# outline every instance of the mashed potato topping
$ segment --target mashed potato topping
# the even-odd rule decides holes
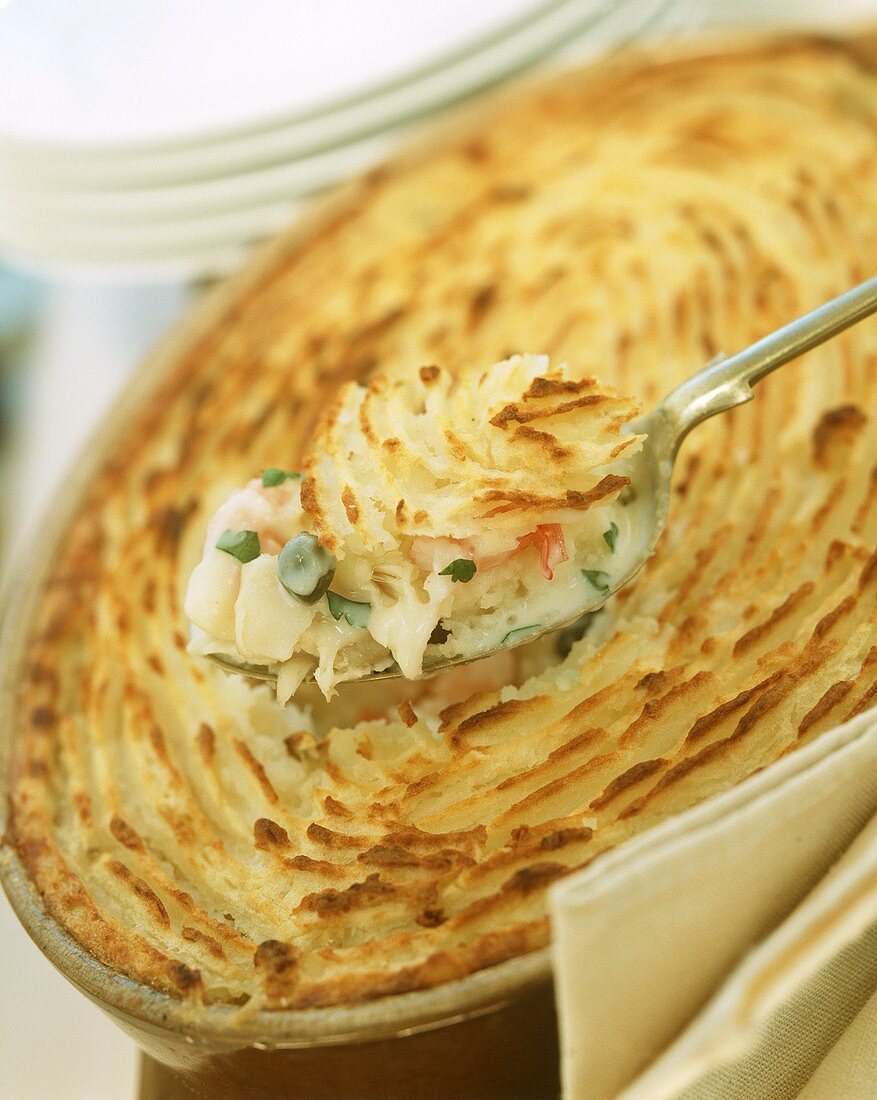
[[[455,378],[521,349],[544,349],[553,363],[580,363],[648,408],[717,353],[742,348],[869,275],[877,249],[877,38],[788,39],[772,36],[729,49],[690,44],[645,56],[624,54],[523,91],[440,146],[382,169],[268,251],[251,272],[201,305],[90,447],[46,532],[29,591],[13,592],[0,645],[11,778],[0,865],[19,861],[46,914],[78,941],[77,975],[97,960],[155,989],[156,1012],[188,1012],[195,1025],[231,1012],[283,1011],[288,1035],[302,1027],[293,1010],[359,1002],[443,985],[548,944],[547,892],[554,881],[817,739],[877,701],[877,327],[864,322],[763,381],[756,400],[704,424],[685,441],[676,464],[668,525],[651,559],[570,649],[545,638],[484,660],[423,681],[341,685],[330,703],[309,685],[282,709],[267,690],[191,656],[183,597],[213,512],[263,466],[302,472],[318,423],[345,385],[436,363]],[[555,470],[535,443],[527,466],[540,493]],[[247,568],[226,552],[229,584]],[[130,982],[106,982],[130,1008]],[[540,576],[540,556],[529,547],[520,554]]]
[[[621,431],[639,411],[635,404],[566,366],[552,369],[546,356],[518,355],[484,370],[470,369],[455,377],[430,364],[409,377],[375,376],[366,386],[348,382],[322,417],[299,472],[270,469],[227,499],[209,523],[202,558],[190,580],[185,609],[198,631],[193,644],[198,652],[223,652],[249,663],[278,667],[278,695],[285,702],[310,672],[328,698],[335,684],[396,663],[407,678],[420,676],[427,651],[452,658],[516,643],[598,601],[629,556],[633,540],[620,494],[629,484],[628,464],[644,437]]]

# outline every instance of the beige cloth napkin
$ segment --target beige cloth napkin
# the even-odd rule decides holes
[[[856,718],[725,793],[665,823],[554,887],[551,900],[555,941],[554,954],[566,1100],[661,1100],[679,1097],[692,1100],[877,1098],[877,931],[877,719],[872,712]]]

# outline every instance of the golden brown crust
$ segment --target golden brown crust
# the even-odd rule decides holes
[[[302,509],[320,540],[341,558],[377,558],[386,574],[403,575],[410,564],[405,554],[392,551],[414,537],[451,538],[480,547],[483,557],[505,553],[540,522],[557,522],[569,510],[583,511],[614,496],[629,482],[613,463],[624,451],[637,452],[643,437],[623,430],[641,411],[637,403],[590,378],[581,379],[575,366],[549,363],[546,356],[521,355],[457,375],[432,366],[394,378],[379,372],[365,385],[354,382],[340,388],[310,438],[301,463],[305,474],[301,497]]]
[[[186,656],[174,639],[186,632],[179,599],[208,514],[229,489],[267,465],[290,466],[340,381],[432,362],[451,372],[527,350],[578,363],[646,405],[721,349],[733,351],[868,274],[877,248],[877,84],[872,43],[795,38],[707,56],[623,58],[545,86],[436,151],[375,173],[303,242],[292,236],[124,427],[61,541],[31,631],[14,722],[16,737],[10,835],[52,914],[100,959],[177,996],[293,1006],[348,1003],[443,982],[546,943],[546,887],[629,836],[750,774],[877,700],[877,474],[876,378],[874,326],[863,325],[762,384],[755,402],[695,432],[680,456],[670,525],[650,566],[560,667],[519,691],[476,695],[446,710],[438,740],[407,706],[397,720],[334,730],[320,743],[258,695]]]
[[[495,512],[531,508],[538,506],[544,509],[562,509],[585,510],[598,501],[616,494],[631,483],[629,477],[612,474],[604,476],[591,490],[583,491],[571,489],[565,492],[562,496],[550,497],[513,490],[489,490],[480,494],[474,498],[478,504],[490,504],[501,502],[499,507],[489,509],[484,514],[488,516]]]

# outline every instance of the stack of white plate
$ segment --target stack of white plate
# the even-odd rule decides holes
[[[253,243],[289,223],[307,197],[387,156],[403,135],[428,116],[561,53],[588,54],[606,49],[664,20],[677,0],[456,0],[196,0],[15,0],[0,2],[0,257],[38,271],[136,279],[211,276],[233,268]]]

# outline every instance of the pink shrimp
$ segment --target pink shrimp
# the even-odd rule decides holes
[[[245,487],[235,492],[220,506],[208,525],[205,543],[205,552],[216,544],[217,539],[227,530],[235,532],[251,530],[259,534],[260,548],[263,553],[278,554],[289,538],[281,532],[293,496],[299,490],[286,483],[273,487],[264,487],[260,478],[251,479]]]
[[[554,567],[569,558],[561,526],[557,524],[539,524],[534,531],[527,534],[518,539],[518,549],[522,549],[532,546],[538,550],[540,558],[540,564],[543,574],[548,580],[552,580]]]
[[[457,558],[463,557],[472,559],[473,553],[471,544],[463,540],[449,538],[440,538],[424,536],[417,536],[411,540],[409,555],[414,564],[425,572],[431,572],[436,569],[438,565],[444,565]]]
[[[504,552],[491,555],[480,555],[470,541],[450,538],[433,538],[421,536],[413,538],[409,553],[411,558],[417,566],[427,572],[433,571],[440,564],[447,564],[456,558],[463,557],[475,560],[479,569],[489,569],[506,561],[515,554],[531,546],[538,550],[542,572],[548,580],[553,580],[553,570],[560,563],[569,559],[562,528],[559,524],[538,524],[534,530],[518,538],[516,547]]]
[[[516,552],[517,548],[490,555],[481,554],[472,543],[466,540],[443,537],[436,538],[425,536],[417,536],[412,541],[409,553],[410,558],[418,567],[426,572],[431,572],[439,566],[444,566],[458,558],[467,558],[475,561],[479,569],[486,570],[505,562]]]

